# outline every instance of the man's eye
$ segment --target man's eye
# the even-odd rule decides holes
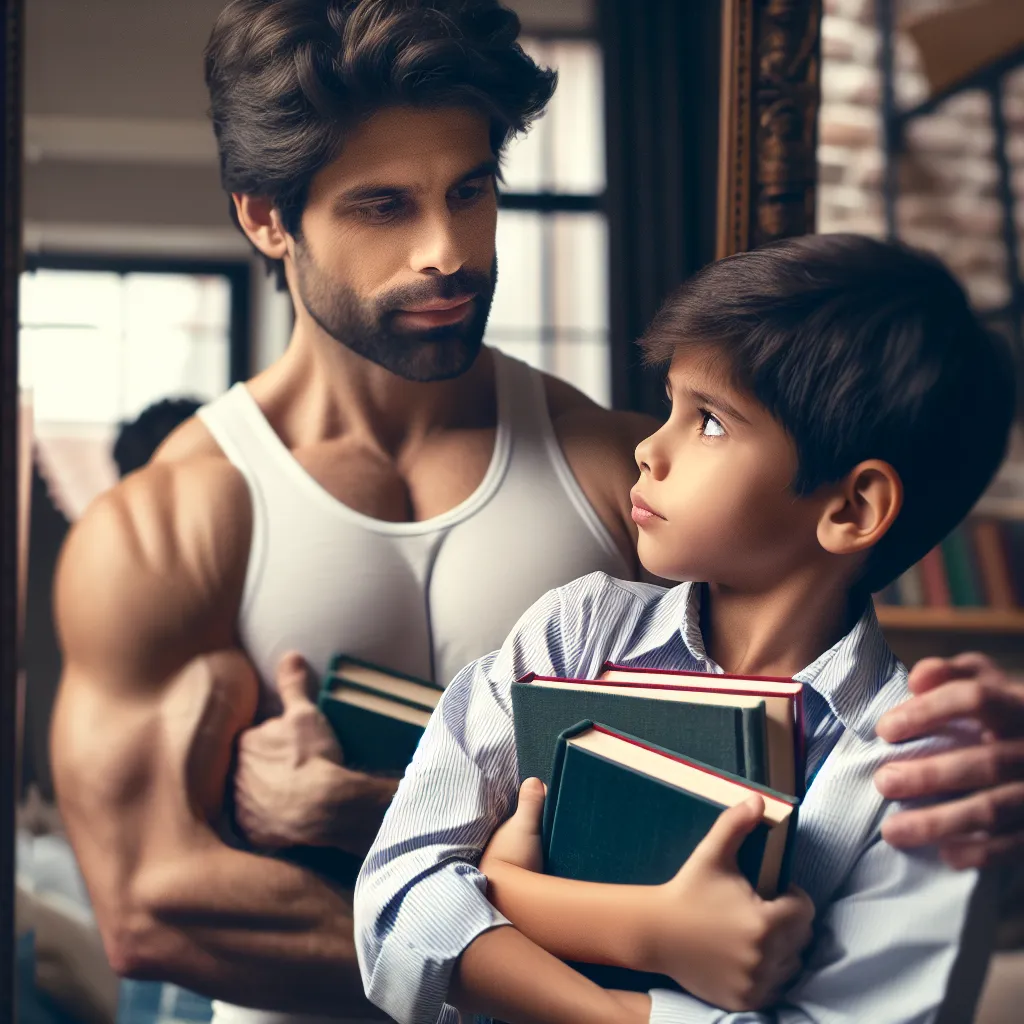
[[[393,219],[402,212],[403,205],[400,199],[390,199],[358,207],[358,214],[368,220],[380,222]]]
[[[487,179],[481,179],[474,181],[465,183],[457,187],[452,194],[455,201],[460,202],[471,202],[480,197],[485,193],[487,186]]]

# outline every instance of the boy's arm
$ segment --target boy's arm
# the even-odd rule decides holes
[[[891,847],[878,836],[860,857],[842,890],[818,918],[820,923],[809,962],[796,983],[770,1012],[731,1014],[685,994],[661,990],[652,991],[651,1024],[851,1024],[930,1024],[936,1020],[967,1021],[980,989],[994,932],[997,877],[972,871],[954,871],[943,864],[934,851],[906,854]],[[952,1013],[947,1003],[955,998],[960,1008]]]
[[[632,1022],[637,1013],[515,932],[486,899],[487,881],[476,867],[482,848],[511,808],[517,790],[517,768],[508,682],[530,669],[561,674],[575,666],[558,648],[573,649],[570,632],[581,619],[576,608],[563,609],[559,592],[551,592],[529,610],[501,650],[467,667],[451,682],[433,715],[360,873],[354,897],[356,944],[364,986],[369,999],[399,1022],[437,1021],[446,1000],[459,999],[463,1009],[501,1016],[512,1024],[577,1022],[581,1004],[590,1020]]]

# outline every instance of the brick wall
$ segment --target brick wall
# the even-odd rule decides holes
[[[964,93],[946,102],[933,114],[908,126],[897,212],[899,237],[938,254],[964,283],[977,308],[999,307],[1009,301],[992,127],[987,94],[980,92]],[[818,230],[825,232],[849,230],[876,235],[885,234],[882,194],[881,76],[879,69],[879,44],[873,0],[824,0],[825,15],[822,28],[822,102],[819,126]],[[1017,70],[1008,81],[1005,105],[1016,195],[1024,198],[1024,69]],[[895,40],[896,98],[900,106],[911,106],[928,96],[915,45],[900,33]],[[959,2],[964,0],[893,0],[897,16]],[[1024,202],[1017,203],[1018,231],[1024,235]]]

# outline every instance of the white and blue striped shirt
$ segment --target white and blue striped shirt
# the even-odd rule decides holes
[[[629,666],[722,672],[706,655],[699,627],[700,585],[685,584],[666,590],[594,573],[546,594],[520,620],[501,649],[463,668],[445,691],[364,864],[355,889],[355,930],[360,967],[368,998],[402,1024],[457,1024],[460,1015],[444,1002],[454,962],[480,933],[508,922],[486,899],[486,880],[476,868],[483,846],[514,806],[519,788],[509,685],[527,672],[594,679],[606,659]],[[878,717],[907,696],[906,670],[888,649],[870,604],[849,634],[795,677],[806,684],[810,716],[808,768],[813,777],[799,814],[793,881],[811,895],[817,909],[815,938],[805,968],[780,1005],[765,1013],[728,1013],[683,993],[653,990],[651,1024],[894,1022],[933,1022],[956,972],[957,995],[970,1005],[980,986],[990,934],[962,944],[964,929],[994,910],[995,888],[976,871],[952,872],[931,852],[906,854],[889,847],[880,837],[880,823],[891,808],[872,785],[874,769],[898,752],[873,734]],[[917,751],[918,744],[900,747],[899,757]],[[956,961],[962,945],[971,954]]]

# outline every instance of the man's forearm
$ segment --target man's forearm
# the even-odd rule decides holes
[[[637,1011],[548,953],[512,927],[502,926],[480,934],[466,949],[455,966],[447,999],[465,1015],[480,1014],[496,1018],[511,1024],[578,1024],[581,1020],[593,1024],[645,1024],[650,1010]]]
[[[376,1015],[364,998],[355,952],[350,898],[294,864],[235,850],[212,842],[204,848],[152,863],[140,873],[135,889],[122,973],[170,981],[214,998],[270,1010],[329,1013],[356,1009],[355,1017]]]
[[[487,870],[489,900],[521,933],[546,951],[562,959],[647,970],[651,969],[647,956],[650,936],[646,933],[645,922],[653,917],[648,911],[651,901],[656,898],[657,887],[601,884],[576,881],[540,874],[504,863]]]

